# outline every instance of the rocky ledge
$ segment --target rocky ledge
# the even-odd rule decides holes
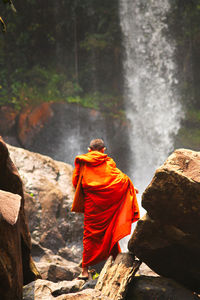
[[[25,200],[25,212],[27,216],[32,239],[32,257],[37,268],[40,273],[41,279],[29,280],[24,283],[23,300],[80,299],[118,300],[147,299],[152,300],[159,299],[190,300],[199,299],[199,280],[198,276],[199,262],[199,201],[199,169],[200,153],[188,150],[177,150],[168,159],[162,167],[157,170],[153,179],[143,195],[143,206],[148,212],[147,216],[139,221],[129,243],[129,253],[120,254],[114,262],[111,256],[103,267],[98,280],[91,277],[88,282],[76,279],[80,271],[79,263],[81,258],[82,230],[82,215],[71,213],[70,210],[74,191],[71,183],[72,171],[72,166],[52,159],[42,155],[8,145],[10,156],[18,169],[24,186],[24,194],[15,192],[23,198],[16,198],[15,214],[20,200]],[[1,239],[8,249],[10,243],[6,238],[7,228],[1,227]],[[0,273],[2,281],[6,279],[3,267],[0,263]],[[16,300],[12,295],[1,300]],[[11,267],[9,276],[13,276],[15,267]],[[16,284],[10,288],[16,291]],[[5,211],[1,211],[1,216],[5,215]],[[14,235],[8,239],[14,241]],[[16,197],[10,196],[12,202]],[[0,193],[0,199],[4,195]],[[1,180],[5,182],[2,176]]]

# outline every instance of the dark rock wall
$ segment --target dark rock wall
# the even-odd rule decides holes
[[[30,234],[24,211],[24,197],[22,183],[17,170],[9,156],[7,147],[3,140],[0,138],[0,189],[11,193],[20,195],[22,200],[18,220],[16,224],[12,226],[6,222],[1,217],[0,234],[0,278],[1,282],[0,287],[1,294],[1,299],[12,300],[17,299],[21,299],[22,295],[22,286],[36,279],[39,275],[35,267],[31,257],[31,245]]]

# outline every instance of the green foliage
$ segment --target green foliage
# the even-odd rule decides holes
[[[93,281],[94,280],[98,278],[100,274],[99,274],[96,272],[92,277]]]
[[[179,131],[176,142],[176,147],[182,147],[192,149],[198,151],[199,151],[200,139],[200,110],[192,108],[191,108],[186,111],[186,112],[184,120],[181,128]]]
[[[43,102],[50,102],[65,101],[69,103],[74,103],[82,105],[84,107],[100,110],[105,113],[109,113],[111,117],[123,119],[124,115],[124,112],[122,108],[122,101],[121,97],[111,94],[107,94],[98,92],[84,93],[83,89],[76,81],[72,81],[63,73],[58,73],[53,69],[47,69],[36,64],[33,68],[26,71],[21,68],[17,69],[14,75],[12,75],[9,89],[4,88],[7,86],[0,86],[0,105],[11,104],[17,111],[28,105],[36,105]],[[18,80],[19,77],[21,81]]]
[[[200,0],[177,0],[173,1],[171,0],[171,4],[172,8],[171,13],[168,18],[168,22],[171,27],[170,31],[173,33],[173,37],[177,44],[177,60],[179,68],[179,72],[180,88],[182,89],[183,101],[187,108],[192,106],[199,109],[200,107],[199,96],[200,98],[200,90],[199,86],[200,76],[199,68],[200,69],[199,51],[200,43]]]
[[[186,117],[187,122],[188,122],[194,126],[196,125],[198,127],[200,123],[200,110],[193,109],[189,109],[187,112]]]
[[[121,110],[122,102],[120,95],[120,85],[122,81],[120,75],[120,32],[118,16],[118,3],[105,0],[73,0],[59,1],[51,0],[39,2],[35,0],[15,1],[18,14],[14,15],[8,6],[0,3],[0,7],[5,9],[5,17],[7,24],[7,34],[0,36],[0,106],[8,104],[14,106],[17,111],[27,105],[40,103],[46,101],[64,101],[79,104],[90,108],[99,109],[107,113],[118,115],[117,109]],[[5,3],[11,4],[11,0],[4,0]]]
[[[182,147],[194,150],[199,151],[200,139],[200,129],[197,128],[193,129],[195,128],[182,127],[179,132],[177,139],[178,139],[178,142]]]
[[[80,47],[87,50],[88,51],[95,50],[93,49],[104,50],[107,46],[108,44],[106,40],[106,34],[94,34],[88,35],[87,33],[85,40],[80,43]]]

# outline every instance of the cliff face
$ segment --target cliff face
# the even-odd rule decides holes
[[[91,139],[99,137],[104,139],[107,147],[107,153],[113,157],[119,168],[126,172],[129,170],[129,157],[130,151],[128,146],[129,142],[127,130],[128,130],[128,125],[127,121],[113,118],[96,110],[85,108],[77,104],[59,103],[44,103],[40,105],[32,107],[28,107],[16,115],[15,111],[5,107],[0,108],[0,114],[3,120],[2,125],[0,121],[0,129],[5,141],[15,146],[19,146],[27,149],[31,151],[38,152],[45,155],[48,155],[54,159],[73,164],[75,156],[78,154],[87,152],[87,148]]]

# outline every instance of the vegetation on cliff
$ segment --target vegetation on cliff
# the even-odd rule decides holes
[[[78,103],[83,106],[98,109],[123,119],[123,106],[122,87],[123,83],[122,72],[122,46],[118,12],[119,6],[119,1],[93,0],[63,0],[59,1],[47,0],[40,2],[33,0],[15,0],[14,4],[18,13],[14,14],[9,5],[5,5],[9,0],[0,3],[1,15],[7,26],[7,34],[0,34],[0,106],[9,104],[18,110],[27,105],[37,104],[46,101],[64,101],[72,103]],[[194,149],[198,149],[199,141],[200,87],[199,89],[200,73],[199,47],[200,43],[200,0],[176,0],[171,2],[172,8],[167,21],[177,45],[178,78],[181,92],[180,97],[186,112],[180,133],[177,142],[177,146],[187,145]]]
[[[120,110],[122,105],[121,88],[121,48],[120,31],[118,17],[118,1],[108,1],[70,0],[60,1],[46,0],[39,2],[32,0],[24,1],[16,0],[15,5],[18,13],[14,15],[8,7],[0,4],[7,23],[7,33],[0,36],[0,105],[11,104],[17,109],[21,109],[24,105],[47,101],[65,101],[79,103],[85,106],[106,110]]]
[[[168,21],[170,25],[170,29],[176,42],[176,55],[178,66],[178,73],[180,92],[180,101],[182,102],[185,112],[185,117],[182,123],[182,127],[179,133],[176,143],[177,147],[182,147],[191,148],[195,150],[199,150],[200,138],[200,86],[199,84],[200,80],[200,62],[199,58],[200,36],[200,0],[177,0],[171,1],[172,9]]]

